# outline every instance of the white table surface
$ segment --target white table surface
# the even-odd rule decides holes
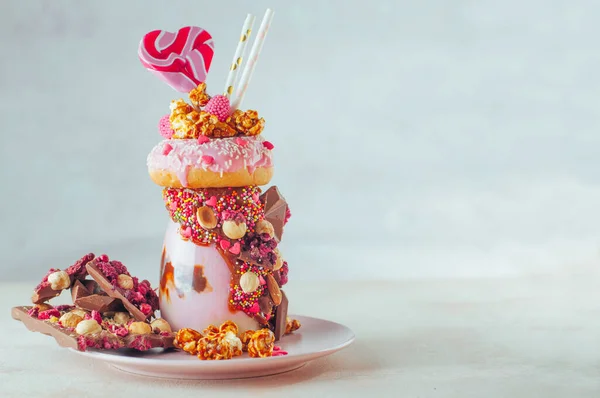
[[[309,396],[478,397],[599,397],[600,390],[600,275],[581,274],[567,276],[545,276],[510,279],[466,280],[422,280],[395,282],[347,282],[292,285],[287,289],[292,312],[330,319],[347,325],[355,331],[358,339],[352,346],[330,357],[312,362],[300,370],[278,376],[234,381],[197,381],[159,380],[125,374],[59,348],[51,338],[26,331],[24,326],[10,318],[9,307],[27,303],[31,284],[6,284],[0,287],[0,298],[5,313],[0,319],[0,397],[170,397],[269,396],[286,397]]]

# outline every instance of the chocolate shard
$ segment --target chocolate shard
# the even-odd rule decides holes
[[[45,302],[60,295],[62,291],[60,290],[54,290],[48,285],[43,287],[36,289],[31,297],[32,303],[36,304],[40,304]]]
[[[288,300],[286,295],[283,290],[281,291],[282,299],[281,304],[276,307],[275,315],[273,320],[274,324],[274,332],[276,341],[280,340],[281,337],[285,334],[287,322],[288,304]]]
[[[37,332],[47,335],[52,336],[61,347],[71,348],[75,349],[82,350],[78,342],[77,335],[76,333],[61,327],[57,324],[55,324],[34,318],[28,315],[28,310],[32,307],[12,307],[11,314],[14,319],[22,322],[30,331]]]
[[[277,242],[280,242],[282,237],[286,214],[288,205],[276,186],[272,186],[260,196],[260,199],[264,205],[265,219],[270,222],[273,226],[275,234],[275,238]]]
[[[87,279],[82,281],[83,284],[89,292],[91,294],[97,294],[102,292],[97,282],[93,280],[89,280]]]
[[[136,335],[127,335],[124,339],[124,345],[129,348],[138,350],[139,351],[145,351],[154,348],[170,348],[174,347],[174,343],[175,333],[161,334],[154,334]]]
[[[261,258],[262,260],[260,263],[258,262],[250,256],[250,252],[246,250],[242,250],[237,258],[242,261],[247,262],[253,264],[262,266],[272,270],[274,266],[266,257]]]
[[[71,288],[71,295],[73,303],[77,305],[76,302],[79,298],[88,296],[91,294],[89,290],[87,288],[81,281],[77,280],[75,282]]]
[[[79,297],[78,299],[74,300],[74,304],[80,308],[89,311],[97,311],[102,314],[106,312],[113,311],[117,311],[123,308],[121,300],[105,295],[97,294],[87,295],[88,296]]]
[[[146,315],[138,308],[133,304],[121,293],[120,289],[112,285],[112,284],[102,273],[95,264],[95,260],[86,265],[87,271],[92,278],[96,281],[101,289],[109,296],[120,300],[124,306],[135,319],[139,321],[145,321],[151,314]]]

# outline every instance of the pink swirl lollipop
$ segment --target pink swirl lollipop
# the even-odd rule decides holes
[[[205,81],[214,53],[214,43],[210,34],[200,27],[189,26],[180,29],[175,33],[158,30],[147,33],[142,39],[139,46],[138,53],[140,60],[145,67],[176,90],[180,92],[188,92],[197,87],[197,85]]]

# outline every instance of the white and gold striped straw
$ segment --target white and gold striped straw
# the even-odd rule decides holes
[[[224,95],[229,99],[234,90],[236,78],[242,62],[246,46],[249,40],[255,19],[254,15],[248,14],[244,22],[237,47],[231,64],[224,91]]]
[[[239,82],[237,86],[235,99],[231,105],[231,111],[238,109],[241,104],[254,70],[263,45],[274,14],[271,9],[267,9],[260,26],[250,52]]]

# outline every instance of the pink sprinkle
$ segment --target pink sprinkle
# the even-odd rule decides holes
[[[235,140],[236,144],[240,145],[240,146],[244,147],[248,145],[248,141],[243,139],[244,138],[238,137]]]
[[[218,120],[222,122],[226,120],[229,115],[230,105],[229,100],[226,96],[222,95],[214,95],[208,102],[204,108],[205,111],[216,116],[217,116]]]
[[[275,345],[273,348],[273,351],[280,351],[281,349],[281,347]]]
[[[162,154],[166,156],[167,155],[173,150],[173,147],[168,143],[166,143],[163,149],[163,150]]]
[[[169,115],[164,115],[159,121],[159,131],[160,135],[167,139],[171,139],[174,134],[169,118]]]
[[[227,240],[224,239],[219,242],[221,249],[223,250],[227,250],[231,245],[231,243]]]
[[[169,209],[173,211],[175,211],[177,208],[178,207],[176,203],[175,202],[171,202],[169,205]]]
[[[214,157],[213,157],[209,155],[203,155],[202,157],[202,161],[207,164],[209,164],[209,165],[214,163]]]
[[[185,238],[187,238],[191,237],[192,232],[191,227],[187,226],[184,230],[181,231],[181,235]]]
[[[252,196],[253,201],[256,203],[260,202],[259,201],[259,195],[258,193],[254,193]]]
[[[266,283],[266,282],[262,275],[259,275],[259,281],[261,285],[265,285]]]
[[[264,141],[263,144],[263,146],[269,150],[271,150],[275,147],[274,146],[271,142],[267,141]]]
[[[149,315],[152,311],[153,313],[152,308],[149,304],[145,303],[144,303],[140,305],[140,311],[145,315]]]
[[[200,135],[197,140],[199,144],[203,144],[209,142],[210,140],[207,136],[201,135]]]
[[[217,200],[216,196],[212,196],[204,203],[209,206],[216,207],[217,201]]]
[[[284,351],[277,351],[272,353],[272,356],[283,356],[288,355],[288,352]]]
[[[238,242],[236,242],[229,250],[231,253],[236,255],[240,253],[240,243]]]
[[[257,302],[252,305],[252,306],[247,309],[247,311],[253,314],[257,314],[260,310],[259,304]]]

